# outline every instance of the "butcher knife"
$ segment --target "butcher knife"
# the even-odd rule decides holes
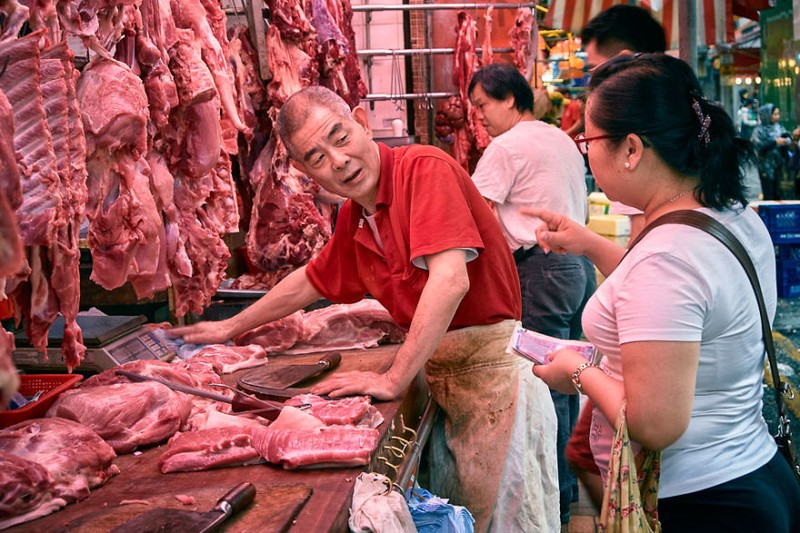
[[[285,365],[277,367],[267,364],[255,370],[249,372],[239,378],[239,385],[248,390],[252,387],[257,387],[261,389],[285,389],[325,372],[335,369],[341,363],[341,354],[337,352],[332,352],[323,356],[317,363],[311,364]]]
[[[248,482],[243,482],[232,489],[218,500],[214,508],[208,512],[195,511],[167,508],[158,508],[147,511],[113,529],[110,533],[209,533],[217,530],[225,520],[247,507],[254,501],[256,493],[254,485]]]

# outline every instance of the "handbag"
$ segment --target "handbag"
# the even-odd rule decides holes
[[[608,474],[598,527],[599,531],[605,533],[660,533],[661,527],[657,514],[658,496],[658,483],[660,475],[660,463],[661,451],[642,449],[635,457],[632,449],[626,421],[626,402],[623,401],[617,417],[615,434],[612,443]]]
[[[755,269],[747,252],[737,238],[724,226],[712,217],[704,213],[691,210],[681,210],[668,213],[660,217],[647,226],[629,246],[629,250],[639,242],[644,235],[657,226],[670,223],[688,225],[704,231],[717,239],[729,249],[744,268],[755,293],[759,308],[763,335],[773,383],[778,416],[777,432],[774,438],[780,452],[789,464],[796,479],[800,484],[800,464],[792,436],[787,407],[783,399],[784,394],[790,399],[794,393],[781,378],[778,370],[772,333],[759,281]]]

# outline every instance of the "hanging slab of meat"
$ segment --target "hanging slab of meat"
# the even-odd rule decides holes
[[[538,36],[538,25],[531,9],[527,8],[519,8],[515,22],[509,32],[510,42],[513,52],[514,64],[528,80],[532,70],[532,62],[535,58],[537,48]]]
[[[217,373],[221,375],[231,373],[241,369],[251,368],[266,363],[266,352],[263,347],[255,344],[240,346],[228,346],[220,344],[214,344],[206,346],[194,354],[190,360],[193,363],[204,362],[208,362]]]
[[[40,59],[38,40],[41,36],[41,31],[15,40],[3,42],[0,46],[0,64],[6,64],[4,75],[0,77],[0,89],[4,92],[14,111],[14,148],[21,156],[23,202],[17,211],[20,233],[24,244],[28,246],[40,245],[49,246],[54,239],[56,225],[60,219],[61,186],[56,169],[56,159],[52,144],[52,138],[47,125],[41,88]]]
[[[477,59],[475,47],[475,42],[477,35],[476,21],[465,11],[459,11],[457,16],[458,20],[454,57],[453,74],[453,82],[457,89],[466,120],[464,126],[460,128],[454,128],[453,156],[464,168],[469,170],[469,163],[473,147],[474,123],[473,124],[474,114],[468,93],[468,86],[477,65]]]
[[[492,13],[494,6],[489,6],[484,17],[484,38],[482,46],[482,51],[480,61],[482,67],[490,64],[493,62],[493,53],[491,35],[492,37],[492,24],[493,20]]]
[[[281,141],[273,135],[252,170],[250,180],[252,184],[257,184],[247,243],[249,260],[264,271],[281,269],[287,266],[302,266],[320,251],[331,235],[330,221],[324,219],[316,206],[312,195],[307,192],[303,181],[308,179],[297,173],[290,164],[289,157]]]
[[[202,57],[214,77],[215,84],[225,115],[239,131],[247,131],[247,126],[242,122],[236,107],[235,86],[233,82],[233,75],[231,66],[227,58],[227,41],[224,33],[220,36],[216,35],[208,21],[206,7],[198,0],[182,0],[179,4],[174,0],[171,4],[177,27],[191,29],[194,33],[195,38],[202,50]],[[217,39],[222,37],[222,43]]]
[[[41,517],[56,511],[67,504],[66,500],[54,497],[55,483],[46,468],[40,464],[9,453],[0,451],[0,530]]]
[[[75,93],[75,71],[72,63],[73,55],[64,42],[42,52],[41,66],[42,76],[41,83],[45,110],[56,157],[56,165],[62,187],[61,208],[63,223],[58,226],[55,241],[49,249],[50,283],[58,300],[58,307],[65,320],[64,334],[61,349],[69,372],[79,365],[86,350],[77,318],[80,302],[80,277],[79,270],[80,252],[78,246],[80,227],[85,217],[85,205],[87,197],[85,161],[85,141]],[[54,6],[51,20],[56,21]]]
[[[406,332],[396,324],[386,309],[373,299],[365,299],[354,304],[336,304],[308,312],[299,311],[285,318],[266,324],[237,336],[234,340],[237,344],[258,344],[264,347],[269,354],[276,353],[298,354],[332,350],[343,350],[376,347],[382,342],[397,343],[404,341]]]
[[[142,155],[147,149],[147,125],[149,120],[148,101],[142,82],[132,71],[117,61],[94,60],[83,71],[77,85],[77,94],[80,104],[89,153],[102,149],[112,153],[123,148]]]
[[[14,134],[15,130],[14,111],[4,92],[0,91],[0,195],[4,197],[10,209],[15,210],[22,204],[23,199],[22,195],[21,178],[18,163],[18,157],[14,145]],[[16,271],[16,268],[10,267],[7,261],[0,259],[0,275],[7,275]]]
[[[310,405],[310,413],[327,425],[352,425],[376,428],[383,422],[383,417],[375,406],[371,404],[370,396],[356,396],[330,400],[312,394],[296,395],[284,403],[290,406]]]
[[[132,452],[138,447],[162,442],[170,437],[186,422],[192,407],[192,402],[189,396],[172,391],[162,384],[154,382],[143,382],[91,387],[71,390],[63,393],[47,413],[48,417],[56,416],[77,421],[94,430],[120,454]]]
[[[29,12],[28,7],[19,3],[15,0],[5,0],[0,3],[0,12],[3,16],[4,22],[0,30],[0,44],[4,41],[16,39],[22,27],[29,18]]]
[[[0,452],[6,452],[40,464],[45,467],[52,478],[55,486],[53,493],[54,497],[61,498],[68,502],[80,501],[88,496],[91,489],[102,485],[111,477],[119,473],[119,469],[112,463],[116,456],[112,447],[102,440],[95,431],[86,426],[76,422],[59,418],[37,418],[20,423],[0,431]]]
[[[368,92],[361,76],[357,58],[354,34],[352,28],[352,10],[348,0],[311,0],[312,21],[317,32],[317,59],[320,74],[319,83],[339,94],[351,107],[355,107]]]

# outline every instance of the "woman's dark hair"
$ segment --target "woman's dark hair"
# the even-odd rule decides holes
[[[699,182],[694,195],[702,205],[717,209],[730,207],[737,203],[746,204],[743,183],[743,166],[753,159],[752,147],[748,142],[737,137],[733,122],[725,110],[703,98],[698,81],[688,64],[681,60],[665,54],[620,55],[599,66],[592,74],[589,87],[591,107],[587,111],[592,122],[619,143],[629,134],[638,134],[666,164],[679,174],[696,178]]]
[[[468,91],[470,98],[476,85],[480,84],[483,90],[492,98],[496,100],[502,100],[513,94],[516,109],[522,112],[533,111],[534,99],[532,90],[528,82],[518,69],[510,65],[494,63],[486,66],[475,72],[469,84]]]

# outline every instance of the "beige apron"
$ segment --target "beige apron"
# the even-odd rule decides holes
[[[431,464],[430,480],[432,493],[449,500],[453,504],[465,506],[475,518],[475,532],[482,532],[488,529],[497,498],[515,418],[519,376],[518,358],[505,352],[515,324],[511,319],[498,324],[465,328],[448,332],[425,368],[432,396],[445,413],[445,439],[452,465],[441,464],[441,454],[437,454],[437,464]]]

